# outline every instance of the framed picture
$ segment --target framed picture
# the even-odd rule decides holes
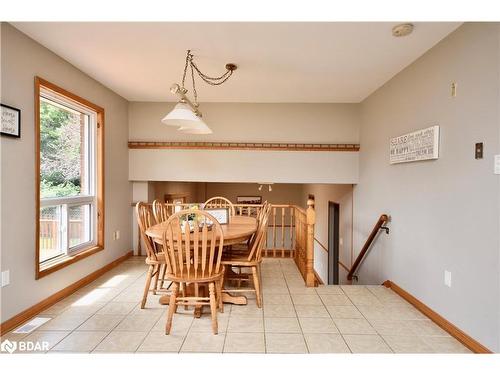
[[[237,204],[262,204],[262,196],[237,196]]]
[[[229,208],[207,208],[203,210],[205,211],[214,217],[221,225],[230,223],[229,222],[229,216],[230,218]]]
[[[21,132],[21,111],[18,109],[4,104],[0,104],[1,114],[1,129],[0,134],[13,137],[20,138]]]

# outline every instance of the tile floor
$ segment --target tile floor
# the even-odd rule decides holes
[[[382,286],[370,286],[350,285],[307,288],[292,260],[286,259],[265,259],[262,270],[264,302],[263,310],[257,308],[253,297],[249,294],[249,303],[245,306],[226,305],[224,313],[219,314],[219,335],[212,335],[208,310],[200,319],[193,319],[191,310],[180,308],[174,318],[171,336],[164,335],[166,308],[158,304],[158,296],[150,295],[146,309],[140,310],[139,305],[144,285],[146,267],[143,258],[132,258],[85,287],[38,315],[53,318],[29,335],[10,333],[1,338],[13,341],[48,342],[48,353],[89,352],[178,352],[245,353],[470,353],[470,351],[393,292]]]

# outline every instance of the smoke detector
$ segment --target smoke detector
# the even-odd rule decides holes
[[[403,23],[405,24],[400,24],[393,27],[392,30],[392,35],[395,37],[402,37],[411,34],[414,28],[414,25],[410,23]]]

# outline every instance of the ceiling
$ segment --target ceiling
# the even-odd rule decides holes
[[[191,49],[200,68],[208,75],[217,76],[223,73],[227,62],[237,63],[238,69],[224,85],[216,87],[209,86],[199,80],[197,86],[201,102],[328,102],[348,103],[361,101],[459,26],[461,23],[415,23],[414,33],[406,37],[394,38],[390,32],[395,23],[370,22],[338,23],[178,23],[172,22],[150,23],[99,23],[95,22],[73,23],[14,22],[14,26],[103,84],[130,101],[176,101],[169,91],[170,84],[181,81],[186,50]]]

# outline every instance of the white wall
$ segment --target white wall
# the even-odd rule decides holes
[[[349,268],[352,264],[352,228],[353,186],[348,184],[343,185],[317,184],[306,184],[303,188],[303,195],[305,200],[309,194],[314,194],[316,216],[314,254],[314,269],[325,284],[328,283],[328,248],[328,211],[329,201],[339,204],[340,208],[339,217],[339,261]],[[346,274],[342,267],[339,267],[340,272],[339,279],[340,284],[346,283]]]
[[[1,23],[1,102],[22,109],[21,139],[0,137],[2,166],[1,173],[1,220],[2,224],[1,239],[1,270],[10,270],[11,284],[1,289],[1,318],[2,322],[105,265],[129,251],[131,246],[130,217],[131,190],[128,175],[127,126],[128,122],[127,101],[89,77],[53,53],[7,24]],[[35,211],[34,78],[36,74],[105,108],[105,249],[102,251],[39,280],[35,280]],[[120,240],[113,240],[112,231],[119,229],[122,234]]]
[[[161,124],[160,119],[173,108],[174,103],[133,103],[129,107],[129,140],[134,141],[187,141],[276,142],[315,143],[357,143],[359,138],[359,104],[288,104],[236,103],[205,103],[201,105],[204,118],[215,133],[209,135],[187,135],[179,132],[175,129]],[[263,181],[287,183],[356,183],[358,179],[358,152],[213,151],[207,150],[154,150],[132,149],[129,153],[129,180],[184,181],[234,182],[256,182]]]
[[[129,107],[129,140],[134,141],[187,141],[267,142],[326,143],[358,143],[359,135],[360,108],[359,104],[259,103],[202,103],[200,107],[204,120],[213,130],[213,134],[207,135],[188,135],[178,132],[175,128],[164,125],[159,121],[174,107],[175,103],[130,102]],[[173,99],[167,91],[166,99]]]
[[[242,182],[311,183],[356,183],[358,179],[358,152],[339,152],[267,151],[227,150],[188,150],[166,149],[130,149],[129,154],[129,179],[135,181],[195,181],[218,182]]]
[[[499,176],[493,174],[493,156],[500,153],[499,86],[499,24],[465,24],[370,96],[362,105],[360,180],[355,188],[354,205],[354,250],[359,250],[380,214],[385,213],[392,215],[391,235],[381,235],[369,254],[359,273],[361,284],[378,283],[389,278],[492,350],[499,351],[499,306],[500,302],[499,275],[499,223],[500,189]],[[439,160],[390,165],[388,160],[389,138],[436,124],[441,126],[440,156]],[[484,160],[474,160],[474,143],[483,141],[485,145]],[[452,271],[452,288],[444,286],[444,270]],[[450,82],[458,82],[458,95],[454,99],[450,95]]]

